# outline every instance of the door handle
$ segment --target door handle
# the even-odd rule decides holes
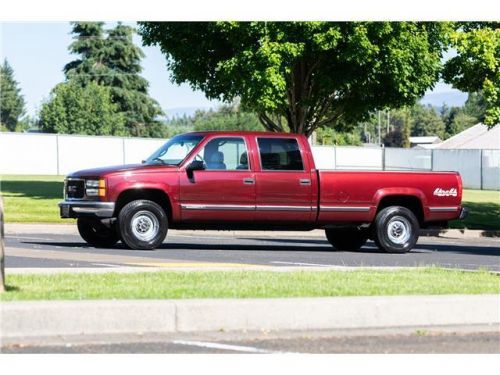
[[[311,180],[309,179],[300,179],[299,181],[300,185],[311,185]]]
[[[243,183],[249,185],[253,185],[255,182],[256,181],[252,178],[244,178],[243,181]]]

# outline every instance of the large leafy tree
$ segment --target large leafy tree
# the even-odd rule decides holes
[[[69,48],[72,53],[80,55],[79,58],[67,64],[64,69],[68,80],[72,80],[83,86],[93,82],[110,88],[112,100],[117,106],[117,111],[121,112],[125,118],[127,131],[130,135],[141,136],[162,136],[162,126],[155,118],[163,113],[158,103],[148,95],[148,81],[140,75],[142,68],[140,63],[144,55],[141,49],[133,43],[134,28],[119,23],[114,29],[104,31],[102,22],[72,22],[75,39]]]
[[[486,109],[480,120],[490,126],[500,123],[500,23],[474,23],[462,25],[451,37],[451,44],[457,51],[457,55],[446,62],[443,74],[445,81],[452,84],[457,89],[469,92],[482,92]]]
[[[111,92],[109,88],[91,81],[87,86],[82,86],[75,82],[70,81],[57,85],[52,92],[49,100],[43,104],[40,113],[40,128],[45,132],[54,133],[100,135],[125,135],[126,132],[123,114],[117,111],[117,105],[112,102]]]
[[[310,135],[317,127],[328,126],[339,128],[346,124],[354,124],[368,116],[370,111],[387,107],[399,107],[411,104],[438,80],[440,62],[448,31],[448,23],[400,22],[145,22],[141,22],[139,31],[146,45],[158,45],[166,56],[172,79],[175,83],[189,82],[192,87],[204,91],[208,98],[230,101],[239,96],[243,106],[256,112],[264,126],[270,131],[288,131]]]
[[[0,67],[0,121],[9,131],[15,131],[20,118],[25,112],[25,102],[17,82],[14,78],[14,73],[12,68],[8,62],[5,59],[3,63]]]

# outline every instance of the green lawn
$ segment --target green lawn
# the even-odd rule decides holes
[[[8,176],[0,176],[0,190],[4,198],[6,222],[72,223],[74,220],[63,220],[59,218],[59,210],[57,204],[62,198],[63,182],[64,176]],[[490,229],[500,229],[500,191],[464,190],[463,204],[470,209],[469,217],[464,221],[450,222],[451,228]]]
[[[64,176],[0,176],[0,191],[4,199],[5,219],[7,223],[23,222],[32,223],[72,223],[74,220],[62,220],[59,216],[59,209],[57,204],[63,199],[63,184]]]
[[[465,220],[450,222],[450,226],[453,228],[484,229],[500,229],[500,191],[476,190],[464,190],[463,197],[463,206],[467,207],[470,210],[469,215]]]
[[[115,273],[99,274],[18,275],[7,275],[7,292],[0,295],[0,300],[58,300],[93,299],[177,299],[200,298],[261,298],[394,295],[476,294],[493,293],[500,293],[500,277],[485,271],[471,272],[433,268],[420,268],[414,270],[380,271],[367,270],[314,272],[310,271],[286,272],[256,271],[225,271],[177,272],[169,271],[150,273],[126,274]]]

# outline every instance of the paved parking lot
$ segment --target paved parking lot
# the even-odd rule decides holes
[[[50,226],[52,233],[43,233],[41,231],[6,233],[6,269],[21,268],[83,268],[151,267],[174,268],[206,268],[223,267],[227,268],[264,267],[399,267],[437,266],[467,269],[485,269],[500,272],[500,238],[453,239],[430,237],[421,237],[415,249],[408,254],[389,254],[379,251],[371,241],[357,252],[335,252],[324,237],[306,232],[302,234],[277,235],[273,232],[263,235],[241,232],[235,235],[222,232],[193,232],[171,231],[163,245],[155,251],[143,251],[129,250],[119,243],[115,248],[103,249],[89,247],[70,226],[56,234],[58,226]]]

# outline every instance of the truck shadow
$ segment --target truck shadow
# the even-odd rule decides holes
[[[360,249],[356,251],[336,251],[330,246],[326,240],[272,239],[265,238],[265,242],[278,242],[283,244],[278,245],[262,244],[236,244],[238,243],[205,244],[178,242],[165,242],[156,250],[197,251],[242,251],[297,252],[322,252],[335,254],[344,253],[354,253],[381,254],[397,256],[403,256],[406,254],[389,254],[380,250],[370,241]],[[500,247],[473,246],[448,244],[438,244],[434,245],[422,244],[417,244],[416,248],[407,254],[415,254],[422,253],[429,254],[430,252],[445,253],[451,253],[494,256],[500,256]],[[52,246],[81,249],[94,248],[83,242],[59,242],[55,241],[49,242],[21,241],[22,244],[54,247]],[[129,249],[121,243],[119,243],[112,248],[103,248],[103,250],[111,250],[141,253],[148,254],[152,251],[134,250]],[[304,247],[298,244],[309,244]]]

